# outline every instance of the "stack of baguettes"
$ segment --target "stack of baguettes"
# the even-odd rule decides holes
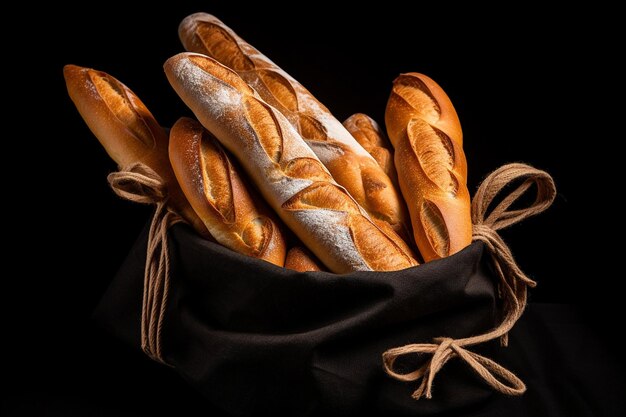
[[[86,123],[121,169],[140,162],[157,173],[168,190],[170,209],[180,214],[200,234],[238,252],[299,271],[328,271],[342,273],[360,270],[388,271],[417,266],[416,253],[426,262],[456,253],[471,242],[470,202],[466,184],[467,170],[458,117],[448,97],[432,79],[417,73],[402,74],[394,82],[385,117],[389,141],[377,123],[364,114],[354,114],[342,124],[310,92],[216,18],[201,12],[185,17],[178,30],[186,51],[168,59],[164,67],[170,84],[198,119],[180,118],[169,131],[160,126],[141,100],[121,82],[101,71],[69,65],[64,70],[68,92]]]

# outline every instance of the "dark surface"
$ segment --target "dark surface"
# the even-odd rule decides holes
[[[189,13],[204,10],[215,14],[311,90],[340,120],[359,110],[381,121],[392,79],[401,72],[416,71],[428,74],[446,90],[457,108],[464,130],[471,191],[488,172],[507,162],[524,161],[553,174],[559,193],[554,206],[542,215],[502,232],[522,268],[540,284],[531,293],[531,302],[568,304],[567,306],[532,305],[507,352],[515,370],[529,369],[529,405],[551,397],[555,406],[577,404],[570,398],[604,398],[607,411],[611,408],[610,394],[618,385],[616,370],[623,368],[614,339],[606,335],[618,319],[620,291],[613,288],[620,275],[611,271],[618,258],[601,236],[618,228],[612,213],[621,209],[605,197],[598,183],[614,187],[615,181],[593,181],[609,174],[612,136],[601,131],[613,122],[603,99],[612,92],[611,54],[610,11],[565,9],[552,13],[544,9],[505,11],[454,9],[445,3],[440,9],[411,11],[387,3],[377,11],[362,7],[346,15],[316,4],[286,20],[276,15],[260,16],[269,6],[261,4],[242,12],[242,5],[205,2],[135,11],[108,2],[95,9],[54,7],[54,11],[35,8],[10,20],[19,25],[6,53],[24,65],[6,67],[18,78],[5,83],[14,108],[9,120],[23,131],[10,139],[5,154],[39,175],[36,181],[14,179],[21,171],[8,171],[5,194],[11,196],[9,224],[27,225],[15,238],[7,257],[18,272],[7,277],[6,304],[12,308],[3,318],[5,334],[9,335],[8,370],[4,376],[13,388],[2,400],[26,409],[60,414],[123,415],[149,414],[141,410],[171,411],[190,416],[205,403],[168,369],[160,368],[97,329],[88,317],[124,259],[149,214],[149,209],[118,200],[109,189],[104,178],[114,167],[67,97],[62,77],[62,65],[70,63],[104,70],[119,78],[140,96],[163,125],[170,125],[181,115],[190,115],[168,85],[161,68],[166,59],[181,49],[176,33],[178,22]],[[575,380],[576,393],[561,391],[569,380]],[[35,43],[21,40],[25,32],[35,34]],[[586,415],[582,405],[569,415]],[[572,361],[547,361],[560,356]],[[526,408],[515,405],[510,409],[521,412]],[[557,379],[566,371],[572,378]],[[601,26],[592,32],[591,23]]]

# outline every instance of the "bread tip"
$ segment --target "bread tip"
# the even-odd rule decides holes
[[[168,70],[175,66],[182,58],[182,54],[183,55],[187,54],[184,52],[182,52],[172,56],[165,61],[163,65],[164,69]]]
[[[86,68],[82,67],[72,64],[67,64],[63,66],[63,74],[66,81],[67,82],[74,78],[81,72],[86,70]]]
[[[181,25],[183,21],[184,22],[200,20],[218,20],[215,16],[205,12],[196,12],[188,15],[182,20]]]
[[[216,17],[212,15],[205,12],[198,12],[185,16],[181,21],[178,27],[179,38],[184,42],[188,32],[195,32],[197,22],[203,22],[222,23]]]
[[[82,67],[72,64],[67,64],[63,66],[63,69],[64,73],[67,72],[75,71],[81,69]]]
[[[193,76],[198,76],[203,73],[203,74],[227,84],[238,91],[250,94],[254,94],[252,88],[234,71],[211,57],[200,53],[188,52],[182,52],[168,59],[164,65],[164,69],[171,83],[173,78],[181,80]]]
[[[184,67],[190,65],[190,62],[188,58],[189,53],[185,52],[181,52],[169,58],[163,63],[163,69],[171,83],[171,77],[180,78],[180,74]]]
[[[165,61],[164,66],[165,69],[172,69],[177,67],[185,63],[190,63],[198,67],[198,60],[193,58],[199,58],[199,59],[206,58],[209,62],[211,59],[205,55],[193,52],[181,52],[172,56]]]

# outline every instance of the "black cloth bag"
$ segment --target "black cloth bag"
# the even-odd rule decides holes
[[[323,272],[299,273],[239,254],[200,238],[187,225],[179,224],[170,228],[170,285],[162,333],[164,357],[185,379],[215,405],[233,415],[257,415],[273,412],[295,415],[350,415],[364,413],[386,415],[437,415],[484,401],[492,392],[467,367],[454,361],[439,374],[433,399],[416,401],[410,397],[416,385],[399,382],[386,376],[380,355],[389,348],[443,336],[458,338],[482,333],[494,326],[497,310],[494,282],[484,245],[477,241],[461,252],[450,257],[401,271],[391,272],[357,272],[343,276]],[[148,229],[145,228],[96,310],[94,318],[112,333],[134,346],[141,347],[141,312]],[[396,367],[416,368],[412,358]]]
[[[521,314],[526,303],[526,287],[534,285],[519,269],[496,231],[547,209],[556,194],[553,181],[547,173],[522,164],[509,164],[493,172],[482,184],[471,203],[475,243],[449,257],[396,272],[357,272],[341,275],[322,272],[299,273],[239,254],[198,237],[188,226],[180,223],[169,228],[174,216],[166,210],[166,201],[148,198],[158,204],[152,224],[143,231],[96,310],[94,318],[115,335],[169,365],[217,407],[234,416],[275,414],[286,415],[441,415],[466,410],[486,400],[493,392],[481,379],[501,392],[518,395],[525,391],[524,384],[507,370],[477,353],[498,348],[493,341],[507,333]],[[163,196],[145,187],[155,181],[145,181],[117,191],[119,195]],[[511,205],[535,184],[537,193],[534,203],[523,209],[510,209]],[[495,196],[515,182],[523,181],[488,212]],[[413,400],[412,393],[429,396],[432,379],[440,370],[433,399]],[[387,374],[383,365],[383,352],[386,366],[395,378]],[[416,378],[423,382],[416,392]]]

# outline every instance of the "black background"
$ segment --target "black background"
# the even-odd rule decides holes
[[[167,389],[160,384],[171,371],[155,367],[147,359],[94,328],[89,315],[149,216],[150,209],[119,200],[108,188],[105,176],[116,168],[83,122],[66,94],[62,73],[63,64],[75,64],[103,70],[120,79],[138,94],[162,124],[169,127],[180,115],[191,115],[168,85],[161,66],[167,58],[182,50],[176,28],[182,17],[198,10],[213,13],[302,83],[341,120],[356,112],[365,112],[381,122],[392,80],[401,72],[422,71],[438,82],[452,99],[462,122],[471,193],[489,172],[508,162],[522,161],[548,171],[555,179],[559,195],[550,211],[503,232],[523,270],[538,281],[530,301],[577,304],[600,335],[618,309],[617,273],[607,273],[598,264],[610,262],[610,245],[599,237],[601,230],[617,230],[619,224],[598,216],[598,201],[607,201],[594,178],[607,174],[594,154],[613,138],[599,132],[606,123],[601,95],[612,88],[603,49],[612,39],[608,34],[591,30],[589,22],[601,22],[603,18],[587,10],[500,10],[456,9],[449,4],[433,10],[417,3],[412,11],[386,2],[377,10],[362,6],[344,13],[312,2],[274,15],[268,3],[251,7],[221,2],[188,3],[134,10],[107,2],[90,9],[81,7],[49,10],[37,9],[20,19],[20,37],[25,31],[35,35],[35,41],[19,42],[9,48],[25,65],[8,67],[23,83],[6,82],[17,109],[13,118],[22,133],[8,146],[21,168],[8,173],[10,179],[35,170],[37,178],[6,181],[11,193],[9,224],[24,226],[9,253],[9,262],[16,264],[18,273],[11,276],[6,302],[17,305],[6,318],[11,350],[9,378],[18,404],[52,410],[70,402],[78,413],[96,404],[121,416],[125,399],[134,398],[134,406],[166,391],[177,393],[179,399],[146,406],[154,412],[182,407],[182,414],[189,413],[201,400],[174,377],[167,379]],[[71,383],[58,383],[58,374],[70,378]]]

